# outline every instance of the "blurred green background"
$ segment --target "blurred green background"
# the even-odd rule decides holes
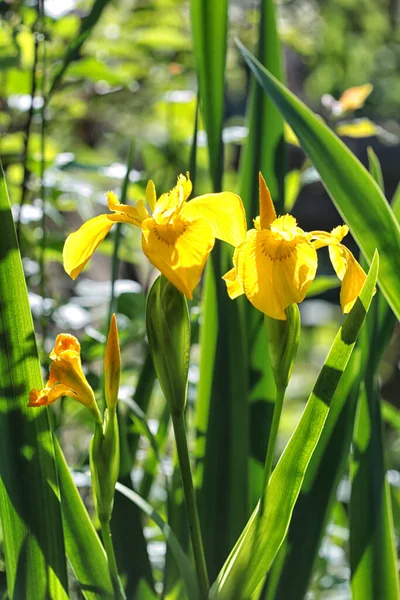
[[[101,362],[109,314],[115,231],[107,238],[77,282],[72,282],[62,269],[62,248],[67,234],[89,218],[107,211],[105,192],[111,189],[120,195],[130,148],[133,156],[127,191],[128,202],[143,198],[147,180],[152,177],[160,193],[173,187],[177,175],[188,170],[196,148],[195,194],[210,191],[206,138],[200,119],[197,143],[193,144],[197,96],[188,2],[180,0],[130,0],[100,1],[48,0],[43,3],[0,1],[0,151],[15,216],[43,366],[47,369],[47,357],[58,332],[71,332],[81,340],[84,366],[94,389],[101,390]],[[284,51],[288,87],[325,118],[329,118],[329,103],[350,86],[371,82],[375,88],[356,118],[366,117],[376,124],[374,136],[344,139],[364,163],[367,146],[372,146],[380,159],[389,199],[398,185],[400,68],[400,6],[397,0],[291,0],[278,3],[278,24]],[[140,249],[140,230],[126,226],[121,229],[114,307],[118,314],[123,359],[122,400],[134,399],[143,365],[147,368],[148,423],[165,456],[160,467],[152,458],[148,432],[138,417],[127,419],[128,435],[137,440],[138,450],[133,479],[142,492],[147,490],[159,511],[165,512],[164,473],[172,473],[172,444],[163,429],[166,420],[164,402],[157,386],[151,394],[154,381],[147,357],[144,319],[145,295],[156,274]],[[224,130],[225,189],[237,191],[241,146],[247,135],[245,115],[249,76],[233,40],[238,37],[252,50],[257,37],[259,13],[257,1],[230,1]],[[286,401],[279,444],[281,448],[293,430],[341,319],[337,290],[308,299],[301,307],[303,328],[298,357]],[[338,501],[321,547],[309,598],[348,598],[349,571],[346,557],[348,484],[345,477],[338,490]],[[294,172],[293,211],[303,229],[330,229],[341,222],[316,173],[297,146],[288,145],[288,172]],[[391,406],[399,407],[399,333],[398,329],[381,366],[390,470],[397,533],[400,526],[400,449],[398,434],[400,416]],[[65,398],[52,412],[69,463],[78,472],[87,470],[87,446],[92,426],[87,422],[84,409]],[[189,402],[195,402],[198,377],[198,325],[201,318],[198,289],[191,308],[193,342]],[[150,524],[146,530],[148,552],[156,578],[160,578],[166,547]],[[327,260],[321,260],[321,273],[332,274]],[[83,479],[81,489],[88,504],[87,480]],[[73,59],[61,74],[65,55]],[[147,465],[155,478],[146,482]]]

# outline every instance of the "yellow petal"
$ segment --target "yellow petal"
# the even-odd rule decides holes
[[[155,219],[150,218],[142,223],[142,249],[153,265],[183,293],[192,300],[193,290],[199,281],[208,256],[214,245],[214,237],[212,229],[205,219],[196,219],[186,220],[179,215],[167,223],[157,223]]]
[[[117,198],[114,192],[108,192],[106,193],[109,210],[116,212],[124,214],[124,222],[128,222],[135,225],[140,227],[142,221],[149,216],[147,210],[145,209],[143,201],[139,201],[138,204],[141,203],[139,208],[132,206],[121,204]]]
[[[270,192],[262,175],[259,171],[259,192],[260,214],[260,219],[259,223],[261,229],[267,229],[276,218],[277,217],[274,205],[271,197]]]
[[[337,134],[340,136],[355,138],[363,138],[370,137],[374,136],[378,134],[378,129],[377,125],[368,119],[358,119],[351,122],[341,123],[337,125],[335,129]]]
[[[74,395],[72,391],[62,384],[59,384],[52,387],[46,387],[41,390],[32,389],[29,394],[29,400],[28,407],[37,407],[46,406],[54,402],[61,397],[66,396],[72,396]]]
[[[187,171],[186,176],[180,174],[177,179],[177,184],[170,192],[162,194],[157,201],[155,208],[153,211],[153,216],[158,222],[162,222],[160,218],[168,210],[168,216],[171,216],[175,210],[181,207],[192,191],[192,185],[189,174]]]
[[[353,255],[344,245],[340,244],[333,246],[329,246],[329,253],[332,264],[337,275],[342,282],[340,296],[340,300],[343,313],[348,313],[353,306],[361,290],[366,278],[366,274]]]
[[[320,248],[332,245],[338,245],[347,234],[348,234],[349,230],[347,225],[343,225],[335,228],[329,233],[324,231],[316,230],[309,233],[314,238],[313,245],[315,249],[320,249]]]
[[[76,337],[70,334],[65,334],[61,333],[56,337],[55,345],[50,354],[49,357],[53,360],[61,356],[64,351],[69,350],[73,351],[80,355],[80,344]]]
[[[239,279],[242,283],[246,296],[254,306],[272,318],[286,320],[284,309],[291,304],[301,302],[304,298],[309,287],[315,276],[317,265],[317,258],[316,251],[306,237],[299,236],[293,240],[289,241],[278,239],[274,233],[268,230],[251,230],[241,248],[237,258],[237,267]]]
[[[245,293],[244,292],[244,289],[238,278],[237,269],[234,267],[229,271],[222,277],[226,284],[228,296],[232,299],[234,299]]]
[[[84,268],[99,244],[105,237],[115,222],[116,215],[101,215],[86,222],[75,232],[69,235],[65,242],[63,252],[63,262],[65,271],[69,274],[72,279],[76,278]]]
[[[353,111],[358,109],[364,106],[365,101],[372,91],[374,87],[369,83],[363,85],[349,88],[344,92],[339,100],[341,106],[343,111]]]
[[[246,233],[246,220],[244,208],[241,198],[236,194],[229,192],[220,192],[222,193],[209,194],[197,197],[187,203],[182,207],[181,214],[183,218],[191,219],[195,219],[199,217],[204,218],[209,224],[215,237],[228,243],[234,246],[238,246],[244,241]]]

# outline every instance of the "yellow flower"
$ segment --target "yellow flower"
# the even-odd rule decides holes
[[[357,297],[365,280],[365,273],[349,250],[340,243],[348,231],[346,226],[338,227],[330,233],[317,231],[308,233],[299,228],[293,216],[287,215],[277,218],[272,200],[267,186],[260,172],[260,216],[254,220],[255,228],[247,232],[246,240],[236,249],[233,258],[234,268],[224,275],[229,296],[235,298],[244,293],[254,306],[270,317],[281,320],[286,320],[285,308],[291,304],[302,302],[317,271],[317,249],[328,245],[332,263],[338,276],[342,280],[341,301],[343,312],[349,312]]]
[[[95,399],[94,393],[85,376],[82,369],[80,354],[80,345],[78,341],[74,336],[67,334],[59,334],[56,339],[55,346],[50,354],[51,361],[49,378],[45,387],[41,390],[34,389],[30,391],[28,407],[34,407],[45,406],[52,403],[62,396],[68,396],[73,398],[88,407],[95,416],[101,422],[100,414]]]
[[[168,193],[163,193],[157,201],[154,183],[149,181],[146,190],[146,197],[151,213],[146,209],[143,199],[137,202],[136,207],[120,204],[113,192],[107,192],[108,208],[115,213],[98,216],[88,221],[76,232],[69,235],[65,243],[63,255],[65,270],[74,280],[83,269],[97,247],[116,222],[128,223],[142,228],[142,250],[154,266],[182,292],[190,299],[203,271],[207,258],[212,249],[217,238],[236,246],[244,240],[246,230],[244,209],[241,199],[236,195],[230,192],[203,195],[186,202],[192,190],[192,185],[188,173],[185,178],[182,174],[178,177],[176,186]]]

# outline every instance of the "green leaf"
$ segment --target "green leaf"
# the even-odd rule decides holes
[[[360,162],[334,133],[309,109],[268,72],[242,44],[238,42],[242,55],[255,74],[260,84],[279,109],[298,137],[303,148],[310,157],[335,205],[349,226],[354,237],[367,260],[371,262],[376,247],[379,252],[380,261],[379,284],[388,302],[398,318],[400,318],[400,279],[398,275],[400,271],[400,227],[379,187]]]
[[[279,552],[281,563],[277,567],[278,557],[274,562],[271,576],[279,567],[279,576],[276,589],[270,596],[268,593],[268,600],[303,600],[306,594],[312,571],[338,484],[346,467],[353,429],[361,374],[361,352],[355,349],[336,389],[329,413],[322,433],[306,471],[300,495],[296,503],[286,539]]]
[[[350,558],[352,599],[357,600],[372,600],[378,598],[400,598],[397,559],[389,485],[386,481],[383,448],[381,412],[379,396],[373,382],[373,376],[367,370],[366,382],[359,399],[355,431],[353,441],[353,458],[351,471],[352,487],[350,503]]]
[[[53,443],[47,410],[27,408],[30,389],[43,387],[27,291],[4,175],[0,165],[0,211],[1,215],[0,260],[0,494],[0,515],[3,533],[8,592],[10,598],[68,599],[68,587],[59,490]]]
[[[210,598],[226,599],[238,596],[244,600],[250,598],[269,570],[286,535],[294,508],[309,464],[319,440],[329,413],[334,393],[350,357],[360,330],[371,302],[377,277],[379,260],[376,253],[366,281],[359,297],[336,337],[297,427],[286,447],[270,479],[261,511],[259,502],[226,562],[210,592]]]
[[[268,186],[278,214],[283,214],[284,202],[284,181],[286,166],[286,156],[284,140],[284,121],[271,99],[264,94],[255,77],[252,77],[248,106],[248,120],[249,132],[244,149],[241,165],[241,179],[240,194],[246,209],[249,227],[253,226],[251,221],[259,214],[258,187],[258,172],[261,171]],[[262,0],[261,5],[258,40],[257,57],[277,79],[282,80],[283,75],[282,68],[281,48],[277,31],[274,0]]]
[[[68,47],[62,63],[54,75],[50,85],[49,96],[50,97],[60,84],[63,77],[70,64],[78,58],[82,47],[97,23],[103,11],[109,2],[109,0],[95,0],[90,12],[82,21],[80,29],[77,35],[73,39]]]
[[[199,599],[199,590],[197,584],[197,578],[190,561],[181,546],[178,540],[168,524],[163,519],[157,511],[145,500],[135,492],[120,483],[117,482],[116,489],[139,507],[149,518],[153,520],[160,529],[164,535],[167,543],[171,550],[180,569],[181,575],[185,583],[189,598],[195,600]]]
[[[193,44],[199,86],[200,104],[208,139],[208,146],[210,162],[210,170],[215,192],[221,190],[223,169],[223,154],[222,133],[224,109],[224,88],[226,53],[227,25],[227,0],[191,0],[191,13]]]
[[[340,280],[335,276],[317,276],[313,281],[310,286],[307,292],[307,298],[311,298],[324,293],[333,289],[338,288],[341,284]]]
[[[271,101],[263,92],[254,76],[251,76],[251,84],[247,110],[248,136],[245,143],[240,168],[240,194],[246,210],[249,228],[253,226],[251,220],[259,214],[259,205],[258,172],[262,172],[271,192],[278,213],[283,213],[284,197],[284,179],[286,164],[286,156],[284,140],[284,122],[279,112]],[[268,357],[267,339],[263,325],[263,315],[244,300],[242,309],[245,326],[243,330],[247,347],[247,354],[244,365],[248,371],[248,387],[250,430],[249,448],[250,454],[250,506],[254,506],[260,496],[262,488],[265,456],[276,394],[275,385]],[[280,43],[277,32],[274,0],[262,0],[258,33],[257,56],[279,80],[283,75]]]
[[[66,549],[67,555],[84,597],[88,600],[112,599],[114,595],[106,555],[102,545],[89,517],[80,495],[74,483],[57,439],[54,438],[55,453],[57,464],[62,506],[62,514]]]

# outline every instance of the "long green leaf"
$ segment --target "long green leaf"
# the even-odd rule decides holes
[[[320,543],[338,484],[346,466],[354,424],[356,406],[360,382],[361,352],[355,349],[336,390],[326,422],[318,443],[307,469],[299,497],[295,507],[286,540],[284,551],[279,571],[279,579],[275,592],[267,597],[276,600],[301,600],[305,597]]]
[[[63,525],[67,555],[84,597],[88,600],[112,599],[114,594],[105,552],[98,536],[89,518],[88,514],[70,473],[58,441],[54,438],[55,453],[59,477],[61,496]]]
[[[227,295],[221,275],[230,268],[230,257],[222,245],[218,243],[207,266],[204,286],[201,337],[200,378],[196,408],[196,485],[199,491],[199,511],[209,575],[214,578],[248,517],[248,405],[243,400],[247,394],[247,368],[244,351],[245,347],[239,303],[233,303]],[[227,21],[227,0],[191,0],[194,47],[199,85],[200,104],[207,134],[210,160],[210,170],[214,191],[219,191],[222,185],[223,159],[222,131],[224,107],[224,79]],[[217,500],[210,506],[209,497],[213,497]]]
[[[375,248],[379,250],[380,262],[379,285],[396,316],[400,319],[400,227],[379,187],[365,168],[336,135],[309,109],[284,86],[272,76],[242,44],[238,42],[242,55],[253,71],[264,90],[274,102],[286,120],[291,126],[298,137],[303,148],[310,157],[335,205],[349,226],[359,246],[368,262],[372,261]]]
[[[368,315],[367,324],[361,339],[361,344],[366,363],[364,370],[364,380],[358,403],[356,424],[354,432],[351,468],[352,487],[350,503],[350,549],[351,587],[354,600],[371,600],[375,598],[400,598],[400,593],[394,527],[390,493],[386,475],[384,455],[383,429],[378,379],[378,369],[381,357],[396,324],[396,320],[385,299],[380,294],[373,311]],[[379,161],[373,151],[369,148],[370,171],[383,189],[383,179]],[[396,218],[400,220],[400,196],[396,195],[392,204],[393,212]]]
[[[243,600],[249,599],[269,570],[286,535],[307,468],[322,433],[335,391],[353,350],[357,337],[370,305],[377,277],[379,260],[376,253],[366,281],[356,303],[340,329],[336,337],[299,423],[292,437],[288,443],[270,479],[266,493],[265,507],[262,512],[258,504],[243,532],[233,549],[210,592],[210,598],[226,599],[239,596]]]
[[[284,125],[282,117],[270,99],[264,93],[252,75],[248,104],[248,123],[249,133],[244,148],[240,168],[240,194],[246,210],[249,228],[252,227],[252,220],[259,212],[258,172],[262,172],[268,184],[278,213],[282,215],[284,200],[285,150],[283,137]],[[244,312],[247,352],[250,412],[250,490],[251,506],[254,506],[260,496],[262,490],[265,455],[276,393],[268,356],[267,341],[263,325],[263,315],[246,302],[243,308]],[[278,79],[282,79],[281,50],[277,32],[274,0],[263,0],[261,4],[257,57]]]
[[[43,386],[27,292],[4,175],[0,166],[0,203],[1,225],[0,250],[0,513],[3,533],[8,592],[10,598],[68,599],[67,576],[59,490],[53,443],[46,409],[27,409],[29,390]]]
[[[227,0],[191,0],[191,16],[194,52],[196,63],[199,87],[200,104],[208,138],[208,144],[210,163],[210,170],[215,192],[220,190],[222,184],[223,162],[223,154],[222,133],[224,109],[224,90],[227,30]]]
[[[371,377],[367,373],[367,380],[360,396],[353,442],[352,481],[352,488],[350,504],[350,556],[352,597],[356,600],[373,600],[377,598],[398,599],[400,595],[396,549],[394,539],[394,529],[389,486],[385,476],[382,434],[382,425],[379,395]]]

